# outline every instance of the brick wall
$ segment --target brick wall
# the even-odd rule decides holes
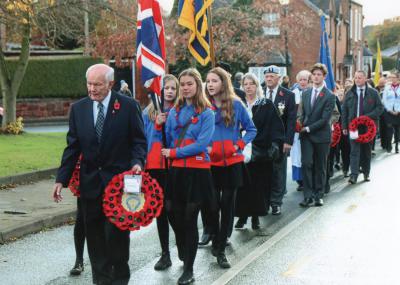
[[[302,1],[291,1],[290,6],[292,11],[296,11],[298,13],[304,13],[310,15],[310,21],[313,21],[312,28],[302,31],[303,34],[299,33],[296,37],[302,37],[307,38],[307,41],[300,44],[291,44],[290,41],[295,39],[289,39],[289,51],[292,56],[292,65],[290,68],[290,80],[293,85],[296,81],[296,76],[298,72],[304,69],[309,70],[317,61],[319,57],[320,33],[320,20],[318,14],[312,10]],[[293,29],[297,29],[301,32],[301,28],[293,27]]]
[[[70,106],[73,102],[77,101],[77,99],[70,99],[55,98],[51,99],[17,99],[17,117],[21,115],[24,119],[24,121],[39,121],[67,119]]]

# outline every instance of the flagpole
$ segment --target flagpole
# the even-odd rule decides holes
[[[209,36],[210,44],[209,42],[210,50],[210,55],[212,67],[213,69],[216,65],[215,53],[214,46],[213,34],[212,19],[212,11],[211,6],[213,5],[211,5],[207,8],[208,18],[208,24]]]

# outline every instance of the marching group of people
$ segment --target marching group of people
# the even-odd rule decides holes
[[[398,153],[400,118],[400,99],[399,74],[391,74],[391,83],[380,87],[380,93],[368,84],[365,72],[357,71],[354,75],[354,82],[346,93],[338,85],[333,94],[323,83],[328,69],[318,62],[312,68],[298,73],[293,90],[283,87],[279,67],[268,66],[264,72],[265,82],[261,83],[253,73],[235,76],[235,87],[224,63],[208,71],[204,84],[199,72],[192,68],[182,71],[178,77],[166,75],[163,80],[163,110],[151,103],[142,112],[135,100],[112,91],[113,69],[100,63],[89,68],[86,74],[89,96],[75,103],[71,108],[67,143],[54,187],[54,200],[61,201],[61,188],[66,187],[81,153],[80,188],[81,196],[78,200],[78,220],[74,230],[77,259],[71,274],[80,274],[83,270],[83,243],[86,236],[94,284],[127,284],[130,278],[129,261],[129,232],[120,230],[106,219],[102,211],[102,192],[113,176],[127,170],[146,171],[164,188],[164,208],[156,221],[162,254],[153,269],[164,270],[171,266],[169,239],[169,224],[174,230],[179,259],[183,262],[183,272],[177,284],[189,284],[194,281],[193,268],[198,246],[212,243],[212,254],[221,268],[229,268],[230,264],[224,251],[234,228],[243,228],[251,216],[251,227],[255,230],[260,228],[259,216],[279,215],[286,190],[288,156],[292,157],[292,177],[303,192],[301,207],[324,206],[323,196],[329,192],[329,181],[341,153],[343,174],[347,177],[350,166],[349,183],[356,183],[361,169],[366,181],[370,179],[371,150],[374,142],[362,144],[349,137],[349,124],[355,117],[368,116],[380,126],[380,136],[386,150],[391,151],[393,133]],[[342,127],[341,142],[334,148],[330,146],[332,125],[339,121]],[[203,234],[200,239],[197,224],[200,212],[203,224]],[[360,126],[359,134],[366,131]],[[239,217],[234,225],[234,216]]]

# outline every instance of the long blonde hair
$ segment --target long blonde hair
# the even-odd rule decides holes
[[[174,100],[171,105],[173,106],[177,100],[179,92],[179,84],[178,80],[174,75],[170,74],[166,74],[163,79],[163,84],[164,88],[166,84],[168,81],[174,81],[176,88],[176,96]],[[157,112],[154,105],[152,101],[151,101],[147,108],[148,108],[148,116],[151,121],[154,122],[156,118],[157,114]]]
[[[184,76],[189,76],[195,79],[196,85],[196,93],[194,97],[193,98],[192,103],[196,111],[197,111],[201,114],[206,108],[211,107],[211,103],[210,102],[205,95],[203,91],[201,75],[200,74],[195,68],[188,68],[180,73],[178,79],[180,84],[180,79]],[[180,108],[184,106],[185,100],[181,92],[178,92],[178,98],[175,104],[175,107]]]
[[[234,100],[240,101],[240,99],[235,93],[230,79],[230,75],[226,71],[220,67],[217,67],[210,70],[208,74],[212,73],[218,76],[221,80],[222,84],[220,92],[221,96],[221,116],[226,126],[228,126],[234,123],[234,111],[233,104]],[[206,87],[205,92],[209,99],[211,98],[207,88]]]

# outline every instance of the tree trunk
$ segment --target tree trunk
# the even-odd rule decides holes
[[[10,73],[1,48],[0,49],[0,76],[1,92],[3,97],[3,101],[4,113],[3,118],[2,127],[4,127],[9,123],[16,121],[16,98],[23,80],[29,60],[29,56],[30,52],[29,48],[30,42],[30,26],[29,22],[22,26],[22,34],[21,51],[20,55],[15,72],[11,77]]]

